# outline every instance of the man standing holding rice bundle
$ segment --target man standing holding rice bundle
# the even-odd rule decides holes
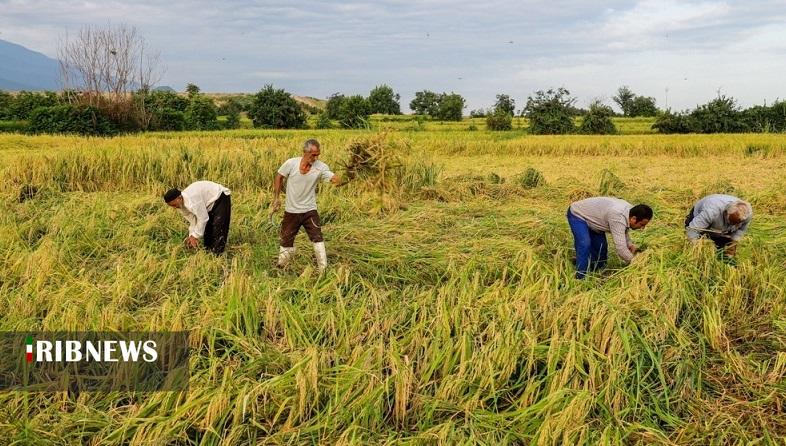
[[[280,230],[280,247],[278,259],[278,267],[285,267],[295,254],[294,240],[302,225],[313,244],[319,273],[323,273],[327,267],[327,258],[316,201],[316,189],[319,182],[329,182],[335,185],[340,185],[340,178],[333,173],[327,165],[317,159],[321,155],[319,142],[314,139],[309,139],[303,145],[303,156],[289,159],[280,167],[274,181],[274,200],[271,206],[271,214],[277,211],[280,207],[280,195],[282,187],[282,183],[286,178],[286,200],[285,211]]]
[[[576,279],[583,279],[588,272],[604,268],[607,261],[607,241],[605,233],[611,233],[617,253],[625,263],[630,263],[637,251],[629,236],[629,229],[643,229],[653,217],[653,212],[651,208],[644,204],[633,205],[621,199],[610,197],[594,197],[578,201],[571,204],[567,212],[567,219],[574,238],[574,245],[576,252]]]
[[[730,258],[735,257],[737,244],[745,234],[752,218],[752,207],[749,203],[731,195],[719,194],[711,194],[697,201],[686,217],[685,221],[686,237],[692,242],[697,242],[701,237],[706,237],[713,241],[720,254]]]

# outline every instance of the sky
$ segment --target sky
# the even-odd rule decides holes
[[[366,95],[375,85],[387,84],[400,94],[403,112],[416,91],[457,92],[466,98],[468,111],[493,105],[497,93],[512,95],[520,109],[535,90],[565,86],[583,106],[598,98],[610,105],[617,88],[626,84],[637,94],[654,97],[659,107],[686,110],[722,94],[736,98],[743,107],[786,97],[786,3],[782,1],[678,1],[674,0],[602,1],[549,0],[518,1],[476,0],[279,1],[127,0],[76,1],[54,0],[0,0],[0,37],[54,57],[61,38],[83,26],[125,24],[136,27],[149,46],[159,51],[165,69],[161,83],[182,91],[187,83],[196,83],[205,92],[255,92],[268,83],[298,95],[326,98],[335,92]]]

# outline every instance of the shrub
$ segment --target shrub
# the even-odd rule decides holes
[[[364,128],[368,127],[368,120],[370,113],[370,107],[368,101],[363,97],[359,95],[353,95],[343,99],[340,105],[338,120],[343,128]]]
[[[272,85],[267,85],[254,96],[254,102],[251,110],[249,114],[255,127],[272,128],[303,128],[306,123],[306,117],[302,109],[292,96],[287,92],[282,89],[274,89]]]
[[[575,132],[575,126],[573,120],[573,105],[576,100],[570,96],[570,92],[562,87],[556,90],[550,89],[546,91],[540,90],[536,92],[534,96],[528,97],[523,113],[529,120],[529,131],[533,134],[565,134]]]
[[[118,133],[118,125],[113,122],[96,107],[80,105],[58,105],[50,107],[37,107],[30,115],[30,131],[36,133],[71,133],[83,135],[112,135]]]
[[[485,117],[490,114],[485,109],[481,108],[477,109],[470,110],[470,115],[469,113],[470,118],[478,118]]]
[[[734,99],[722,95],[717,98],[709,102],[694,109],[690,114],[693,130],[698,133],[736,133],[748,131],[748,127],[745,123],[741,112]]]
[[[4,132],[13,133],[26,133],[29,129],[29,125],[28,121],[0,121],[0,133]]]
[[[330,129],[334,127],[331,120],[328,116],[327,112],[322,112],[317,116],[316,125],[316,129]]]
[[[400,95],[396,94],[391,87],[385,85],[381,85],[374,88],[369,94],[368,100],[370,111],[373,115],[374,113],[396,115],[401,114],[399,101],[400,99]]]
[[[325,111],[329,119],[334,120],[339,120],[339,113],[341,105],[344,99],[344,95],[337,93],[335,93],[329,97],[327,101]]]
[[[652,128],[660,133],[668,134],[681,133],[690,133],[693,131],[690,117],[685,113],[674,113],[667,109],[665,112],[659,113],[654,124],[653,123]]]
[[[58,105],[62,102],[54,92],[45,92],[41,93],[37,92],[21,91],[13,99],[9,105],[7,118],[14,120],[25,120],[30,119],[33,111],[40,107],[50,107]]]
[[[192,96],[184,115],[186,127],[192,130],[213,130],[218,128],[217,115],[216,107],[212,99],[197,93]]]
[[[410,103],[410,108],[415,114],[422,115],[436,116],[438,113],[438,103],[440,96],[433,92],[428,90],[416,92],[415,97]]]
[[[461,121],[463,110],[465,106],[465,101],[463,97],[455,93],[448,94],[444,93],[438,97],[439,99],[437,105],[437,112],[435,117],[440,120],[447,121]]]
[[[502,111],[511,115],[515,114],[515,101],[509,95],[503,94],[496,95],[496,100],[494,110],[497,111],[503,110]]]
[[[487,129],[495,131],[499,131],[512,130],[512,114],[507,112],[503,109],[497,109],[494,113],[489,115],[486,119]]]
[[[587,113],[584,117],[581,125],[578,131],[583,134],[616,134],[617,130],[611,118],[614,114],[611,108],[597,101],[596,101],[591,104]]]
[[[151,120],[150,130],[173,131],[181,131],[186,129],[186,121],[184,112],[170,108],[156,109]]]
[[[13,102],[13,97],[10,93],[0,90],[0,120],[8,120],[12,119],[11,112],[11,105]]]

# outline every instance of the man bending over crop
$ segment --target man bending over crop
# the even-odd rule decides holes
[[[196,248],[200,237],[204,239],[204,247],[216,254],[221,254],[225,249],[228,237],[231,209],[230,190],[222,185],[209,181],[196,181],[181,191],[176,188],[171,189],[164,194],[164,201],[170,206],[178,209],[189,224],[189,234],[184,241],[185,245],[190,248]]]
[[[319,272],[323,273],[327,266],[327,259],[320,221],[316,203],[316,189],[319,182],[329,182],[337,186],[341,182],[338,176],[334,174],[326,164],[318,160],[320,153],[320,143],[314,139],[309,139],[303,145],[303,156],[289,159],[280,167],[274,181],[274,200],[271,206],[271,212],[276,212],[280,207],[280,195],[283,181],[286,177],[286,204],[280,232],[280,247],[278,261],[278,267],[285,267],[295,253],[294,240],[302,225],[309,238],[313,243]]]
[[[576,278],[583,279],[589,271],[595,271],[605,267],[607,260],[607,241],[605,233],[610,231],[618,255],[626,263],[630,263],[637,251],[628,234],[629,229],[643,229],[649,222],[653,216],[653,211],[648,205],[640,204],[634,206],[623,200],[611,197],[594,197],[572,203],[567,212],[567,217],[569,225],[573,234],[576,253]]]
[[[736,253],[737,242],[742,238],[746,231],[752,218],[752,208],[750,204],[731,195],[713,194],[698,200],[690,211],[685,220],[686,235],[690,241],[695,242],[704,237],[711,239],[715,244],[717,249],[727,256],[733,258]]]

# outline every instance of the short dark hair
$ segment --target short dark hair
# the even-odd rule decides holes
[[[168,203],[181,196],[181,192],[179,189],[175,188],[170,188],[163,196],[163,198],[166,203]]]
[[[652,208],[645,204],[637,204],[631,208],[629,213],[629,217],[635,217],[638,221],[645,220],[651,220],[653,216],[653,212]]]

